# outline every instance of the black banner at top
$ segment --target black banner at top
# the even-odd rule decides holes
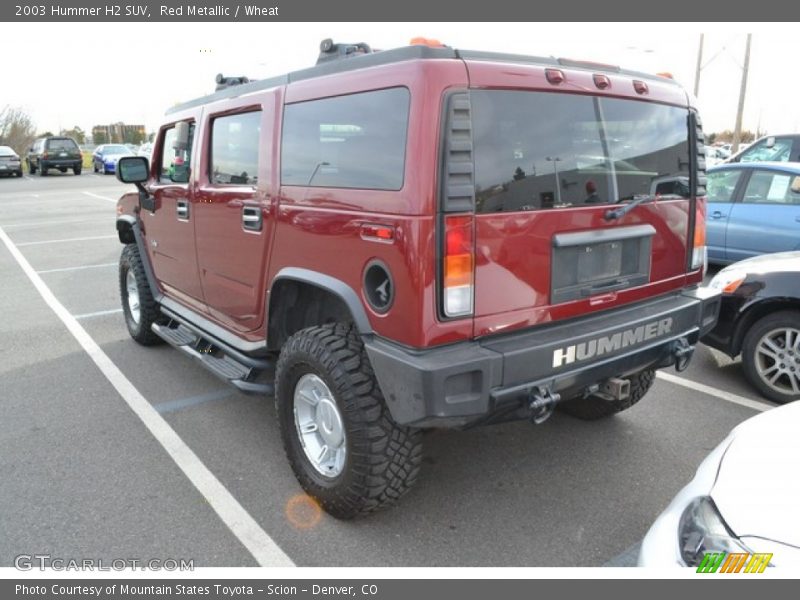
[[[642,21],[686,22],[690,21],[737,22],[797,21],[800,11],[800,3],[777,0],[760,0],[757,4],[732,2],[728,0],[675,0],[652,2],[637,0],[615,0],[604,2],[581,0],[562,0],[557,2],[506,0],[494,0],[482,2],[411,0],[400,2],[378,2],[374,0],[159,0],[135,0],[124,2],[109,0],[14,0],[0,4],[0,21],[55,22],[79,21],[84,22],[235,22],[310,22],[431,21],[444,22],[579,21],[583,22]],[[678,31],[665,31],[665,35],[682,35]]]

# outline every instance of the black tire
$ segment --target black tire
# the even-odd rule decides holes
[[[93,171],[94,173],[98,173],[98,167],[96,161],[93,160],[92,167],[93,165]]]
[[[630,394],[625,400],[608,400],[597,396],[579,397],[563,401],[557,405],[562,412],[583,420],[597,420],[608,417],[628,409],[641,400],[651,387],[655,378],[655,371],[651,369],[645,369],[626,378],[630,380]]]
[[[318,501],[324,510],[338,519],[348,519],[367,514],[391,505],[408,492],[417,479],[422,459],[421,430],[396,425],[390,415],[359,336],[351,324],[337,323],[302,330],[291,337],[282,348],[276,369],[276,405],[285,452],[296,476],[304,490]],[[295,423],[294,394],[298,380],[305,374],[313,374],[322,379],[331,392],[342,418],[346,441],[346,455],[341,472],[334,478],[322,476],[310,462],[302,446]]]
[[[17,171],[16,174],[17,177],[22,178],[23,176],[23,170],[21,169]]]
[[[75,167],[71,170],[73,170],[74,175],[78,176],[81,175],[82,169],[81,167]]]
[[[158,305],[154,299],[146,277],[143,264],[136,245],[130,243],[124,247],[120,258],[119,269],[119,278],[122,307],[127,328],[132,338],[141,345],[149,346],[160,344],[163,340],[154,333],[151,328],[153,323],[166,324],[166,318],[160,313]],[[132,315],[128,300],[129,296],[126,283],[128,272],[132,272],[134,277],[139,296],[139,318],[138,323]]]
[[[41,177],[43,177],[47,175],[47,167],[40,162],[39,167],[38,165],[39,175]]]
[[[783,404],[800,399],[800,392],[791,392],[791,377],[795,377],[795,386],[800,385],[800,347],[795,339],[792,348],[783,348],[784,351],[778,354],[778,359],[785,361],[777,363],[784,365],[787,372],[776,380],[777,387],[785,387],[786,391],[782,392],[770,386],[758,372],[757,361],[761,360],[764,367],[772,366],[770,357],[759,358],[757,349],[762,338],[771,332],[783,329],[793,329],[800,332],[800,312],[791,310],[777,312],[756,321],[749,329],[745,335],[742,347],[742,362],[744,373],[748,381],[765,397],[775,402]]]

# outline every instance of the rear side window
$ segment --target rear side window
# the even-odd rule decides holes
[[[611,204],[629,200],[635,195],[661,194],[664,198],[689,196],[688,109],[646,102],[568,94],[524,91],[473,90],[471,94],[477,211],[483,213],[545,209],[594,204]]]
[[[283,185],[323,187],[399,190],[403,185],[406,140],[410,97],[407,88],[394,88],[292,104],[285,106],[281,156],[281,180]]]
[[[212,128],[210,178],[212,183],[223,184],[257,184],[258,156],[261,122],[261,111],[220,117],[213,120]]]
[[[78,148],[76,142],[70,139],[52,139],[47,142],[47,146],[49,150],[54,151],[76,151]]]
[[[744,193],[743,202],[750,204],[788,204],[795,205],[800,204],[800,177],[785,173],[778,173],[763,171],[755,171],[748,182]]]

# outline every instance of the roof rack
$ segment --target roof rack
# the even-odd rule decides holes
[[[509,62],[547,66],[565,66],[582,69],[607,71],[624,75],[678,85],[677,82],[650,74],[626,70],[613,66],[554,58],[467,50],[459,50],[444,46],[413,45],[389,50],[374,51],[366,44],[336,44],[329,38],[320,43],[320,55],[315,66],[266,79],[241,81],[235,84],[225,86],[214,93],[176,105],[167,110],[165,114],[170,114],[223,99],[242,95],[316,77],[399,62],[422,59],[452,59]],[[248,79],[246,78],[225,78],[229,79]]]
[[[229,77],[223,76],[223,73],[218,73],[215,78],[216,87],[215,91],[217,92],[231,86],[246,84],[254,81],[245,76]]]

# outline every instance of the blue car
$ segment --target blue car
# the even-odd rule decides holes
[[[754,163],[732,163],[710,168],[707,173],[707,237],[708,259],[710,263],[727,264],[758,255],[777,252],[800,250],[800,163],[780,162],[758,162]]]
[[[106,174],[111,173],[115,173],[118,160],[125,156],[135,156],[135,154],[128,146],[121,144],[104,144],[96,148],[93,154],[93,169],[95,173],[101,173]]]

